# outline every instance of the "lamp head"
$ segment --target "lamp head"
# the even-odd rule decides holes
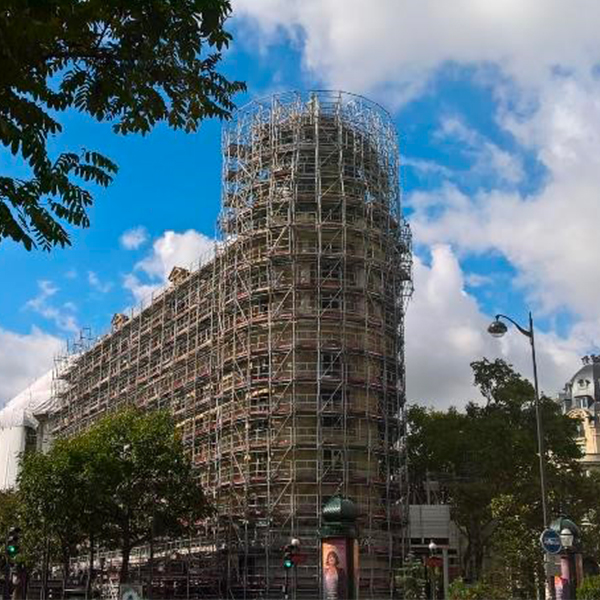
[[[428,548],[430,552],[430,553],[434,553],[437,549],[437,545],[433,540],[429,543]]]
[[[569,529],[565,527],[561,530],[560,535],[561,544],[564,548],[569,549],[573,546],[574,538],[574,533]]]
[[[503,336],[507,331],[507,326],[497,318],[488,326],[488,332],[494,337],[499,338]]]

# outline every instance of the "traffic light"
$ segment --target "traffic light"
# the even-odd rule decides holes
[[[299,539],[293,538],[289,544],[284,547],[284,558],[283,565],[286,570],[293,568],[298,562],[298,558],[297,551],[298,553],[300,548],[300,544]]]
[[[14,559],[18,555],[19,551],[19,545],[20,527],[11,527],[8,534],[6,541],[6,553],[9,559]]]
[[[291,569],[294,565],[294,547],[289,544],[285,546],[284,553],[284,558],[283,565],[285,569]]]

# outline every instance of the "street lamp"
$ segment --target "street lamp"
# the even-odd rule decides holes
[[[561,554],[561,578],[563,586],[561,596],[566,600],[574,600],[576,597],[576,593],[578,585],[577,574],[577,564],[581,559],[581,533],[579,527],[571,520],[562,514],[560,517],[553,521],[550,527],[559,534],[561,543],[563,550]]]
[[[560,538],[562,546],[568,551],[573,547],[574,538],[574,534],[571,529],[564,527],[560,532]]]
[[[537,369],[533,320],[531,312],[529,312],[529,329],[524,328],[511,318],[502,314],[497,314],[494,320],[488,327],[488,332],[494,337],[502,337],[508,330],[506,324],[500,320],[505,319],[511,323],[524,335],[529,339],[531,345],[535,394],[535,407],[538,449],[542,507],[544,527],[548,526],[546,498],[545,461],[545,454],[543,438],[543,429],[540,405],[540,400]]]
[[[436,582],[435,563],[430,559],[430,572],[431,600],[436,600],[436,588],[437,580]],[[432,539],[428,546],[431,559],[433,557],[438,547],[436,543]]]

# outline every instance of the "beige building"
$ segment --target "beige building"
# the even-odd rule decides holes
[[[81,344],[60,366],[55,383],[54,435],[68,435],[83,429],[103,413],[130,403],[149,409],[167,407],[174,413],[203,485],[220,514],[206,528],[205,546],[216,550],[206,597],[278,597],[283,583],[282,548],[293,536],[301,541],[304,558],[294,582],[295,598],[319,598],[321,573],[319,535],[322,507],[334,494],[352,498],[360,512],[360,598],[395,598],[393,574],[405,553],[404,526],[408,519],[406,473],[403,451],[404,359],[403,325],[405,302],[411,291],[410,233],[402,218],[399,195],[397,134],[390,118],[380,107],[360,97],[340,92],[278,95],[240,109],[224,134],[223,204],[220,219],[221,236],[214,258],[195,270],[176,268],[170,276],[171,285],[135,314],[114,316],[110,334]]]
[[[591,468],[600,468],[600,356],[592,355],[583,357],[583,365],[565,386],[564,392],[559,397],[564,413],[577,420],[578,430],[578,441],[585,453],[582,462]]]

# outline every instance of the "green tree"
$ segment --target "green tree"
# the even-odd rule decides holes
[[[88,210],[94,200],[86,184],[108,186],[117,171],[117,165],[96,151],[65,152],[53,157],[48,147],[50,139],[63,131],[57,115],[69,109],[84,113],[99,121],[110,121],[116,134],[147,133],[159,122],[192,133],[206,117],[228,118],[233,108],[232,95],[245,89],[244,83],[229,80],[217,71],[223,49],[228,46],[232,36],[223,28],[232,6],[228,0],[4,0],[0,6],[0,143],[15,155],[27,174],[20,178],[0,176],[0,241],[10,237],[30,250],[36,246],[45,250],[70,244],[68,225],[85,227],[89,225]]]
[[[19,521],[18,500],[16,492],[9,490],[2,490],[0,493],[0,536],[2,547],[2,551],[0,554],[0,569],[3,573],[7,558],[5,550],[5,544],[10,527],[19,527]]]
[[[28,554],[33,562],[45,565],[52,555],[63,562],[65,578],[68,572],[68,561],[74,549],[89,548],[91,565],[95,548],[101,546],[122,551],[121,581],[127,581],[130,551],[134,546],[163,537],[175,537],[190,531],[200,519],[208,515],[210,510],[187,457],[171,416],[163,411],[144,413],[133,408],[127,408],[101,419],[88,430],[71,438],[58,440],[47,454],[32,453],[24,455],[19,480],[19,496],[21,520]]]
[[[3,537],[7,531],[12,527],[18,525],[18,500],[16,492],[12,490],[0,490],[0,533]]]
[[[21,517],[26,556],[29,562],[42,564],[44,578],[49,559],[58,559],[63,565],[63,589],[66,587],[70,556],[86,538],[84,515],[92,497],[84,480],[86,470],[84,462],[85,457],[80,450],[76,440],[58,440],[47,454],[35,453],[28,453],[23,456],[18,483],[19,508]]]
[[[183,443],[175,428],[173,420],[169,413],[162,411],[143,413],[131,407],[111,415],[106,416],[88,431],[89,440],[99,472],[104,474],[104,500],[97,510],[103,515],[104,525],[100,533],[104,542],[108,547],[122,550],[121,582],[127,582],[130,552],[134,546],[160,538],[180,536],[193,527],[197,521],[211,512],[195,475],[190,461],[184,452]]]
[[[534,582],[539,574],[541,554],[538,550],[533,564],[528,553],[534,548],[543,526],[541,507],[534,396],[532,385],[502,360],[490,361],[484,359],[472,364],[475,382],[486,399],[486,405],[468,403],[463,413],[453,409],[445,412],[413,407],[408,410],[409,430],[408,445],[412,483],[418,487],[430,476],[442,483],[454,519],[468,541],[464,554],[463,570],[469,579],[481,580],[483,560],[487,550],[495,544],[496,553],[505,554],[505,562],[520,568],[523,581]],[[590,500],[591,489],[578,461],[582,454],[575,440],[575,422],[561,414],[559,404],[544,397],[541,404],[548,461],[547,470],[550,514],[557,514],[561,508],[577,518]],[[504,544],[501,535],[510,531],[525,537],[526,552],[511,545],[509,537]]]

